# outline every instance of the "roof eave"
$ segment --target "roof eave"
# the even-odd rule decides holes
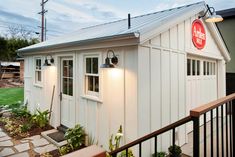
[[[85,44],[91,44],[97,42],[104,42],[108,40],[118,40],[130,38],[139,38],[139,33],[137,32],[131,32],[133,33],[128,33],[116,35],[108,36],[97,38],[90,39],[77,41],[70,42],[57,44],[52,45],[44,46],[33,48],[24,48],[17,50],[18,53],[22,55],[22,54],[30,52],[30,53],[38,51],[42,51],[49,50],[55,48],[61,48],[68,47],[77,46]]]
[[[229,62],[231,59],[229,51],[226,45],[224,40],[223,40],[222,36],[217,27],[215,23],[207,23],[208,27],[212,29],[214,31],[211,31],[211,33],[215,40],[226,62]]]

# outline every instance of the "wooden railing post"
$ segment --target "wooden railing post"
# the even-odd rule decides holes
[[[200,127],[199,122],[200,124],[199,117],[193,117],[193,157],[199,157],[200,151]]]

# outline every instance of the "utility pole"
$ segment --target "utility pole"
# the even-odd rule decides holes
[[[48,40],[47,39],[47,21],[45,17],[45,30],[44,28],[45,33],[45,37],[44,41]]]
[[[45,41],[44,40],[44,26],[45,28],[44,23],[44,14],[49,10],[45,10],[44,7],[44,6],[46,2],[47,4],[48,0],[42,0],[41,5],[42,8],[41,12],[37,13],[40,14],[41,14],[41,42]]]

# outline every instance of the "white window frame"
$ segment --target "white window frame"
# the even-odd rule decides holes
[[[193,76],[194,77],[202,75],[201,74],[201,60],[188,57],[187,60],[187,68],[188,68],[188,61],[190,61],[190,65],[189,63],[190,67],[190,69],[188,69],[187,70],[187,76]],[[194,61],[194,65],[193,67],[193,63]],[[194,74],[192,73],[195,72]],[[199,65],[198,63],[199,61]],[[189,71],[189,75],[188,73]]]
[[[85,87],[84,85],[85,92],[85,95],[90,96],[91,96],[99,98],[100,94],[100,67],[99,69],[100,59],[99,54],[95,54],[91,55],[85,55],[84,58],[84,79],[85,85],[84,83]],[[89,58],[97,58],[98,60],[98,72],[97,74],[91,73],[87,73],[86,70],[86,59]],[[98,92],[94,91],[91,91],[87,88],[89,87],[88,82],[89,84],[88,80],[88,76],[91,76],[98,77],[98,87],[99,91]]]
[[[203,75],[206,76],[216,76],[216,67],[217,69],[216,65],[216,61],[204,60],[203,61]]]
[[[34,84],[37,86],[42,87],[43,78],[42,65],[42,57],[35,57],[34,60]],[[37,60],[40,60],[41,62],[40,69],[37,65]],[[38,78],[38,74],[36,74],[40,72],[41,74],[41,79],[39,82]]]

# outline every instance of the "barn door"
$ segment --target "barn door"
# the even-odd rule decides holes
[[[187,61],[187,100],[188,108],[189,110],[197,107],[201,105],[217,99],[217,64],[216,60],[208,60],[197,58],[188,58]]]
[[[70,128],[74,126],[75,124],[75,106],[74,87],[74,67],[73,58],[71,57],[67,57],[65,58],[61,58],[61,65],[60,84],[61,89],[60,94],[60,110],[61,116],[60,114],[61,124],[63,125]]]

